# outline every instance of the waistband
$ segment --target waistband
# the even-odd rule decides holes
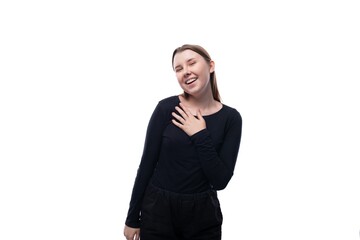
[[[169,198],[174,198],[184,200],[192,200],[209,197],[210,196],[217,197],[217,193],[216,190],[210,189],[206,191],[197,193],[178,193],[166,190],[153,185],[153,184],[150,183],[147,188],[147,192],[148,191],[162,195]]]

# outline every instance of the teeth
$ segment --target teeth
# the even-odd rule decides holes
[[[188,84],[189,84],[195,81],[196,79],[197,78],[193,78],[186,80],[185,83]]]

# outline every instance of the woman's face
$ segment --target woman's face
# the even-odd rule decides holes
[[[187,93],[194,96],[199,95],[207,90],[211,91],[210,80],[210,75],[214,70],[214,63],[212,60],[209,64],[200,54],[188,49],[178,53],[174,57],[174,62],[173,64],[177,79],[179,83],[181,88]]]

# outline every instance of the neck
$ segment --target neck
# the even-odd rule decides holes
[[[192,95],[188,95],[186,99],[184,95],[181,96],[186,100],[186,101],[190,108],[199,109],[203,111],[205,111],[212,108],[213,106],[217,104],[217,101],[214,99],[211,91],[209,91],[201,95],[197,96]]]

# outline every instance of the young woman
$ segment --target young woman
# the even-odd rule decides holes
[[[172,58],[172,64],[179,84],[184,92],[177,96],[172,96],[159,101],[149,121],[142,158],[137,173],[133,189],[128,213],[125,224],[124,235],[128,240],[138,239],[145,240],[221,240],[222,214],[216,192],[225,188],[232,177],[239,150],[242,127],[242,117],[236,109],[221,103],[215,75],[215,64],[205,49],[200,46],[186,44],[174,50]]]

